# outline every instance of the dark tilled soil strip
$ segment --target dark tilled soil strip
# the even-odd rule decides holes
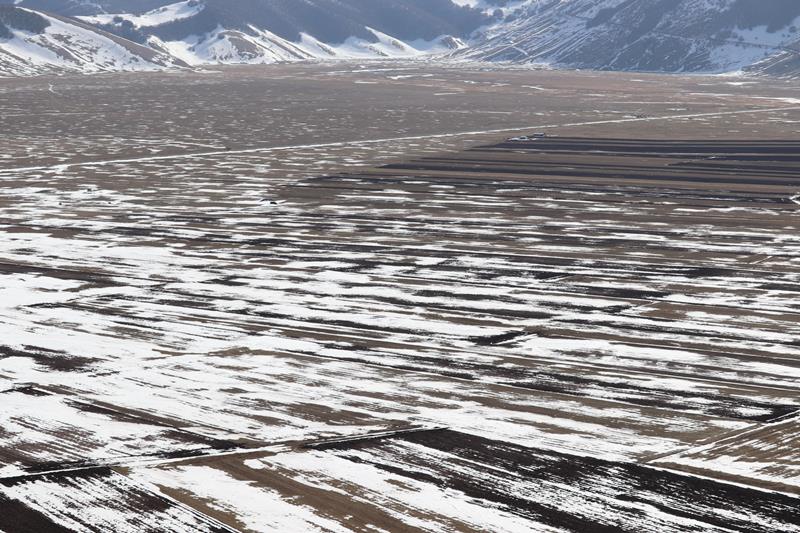
[[[123,519],[133,531],[156,531],[153,527],[154,522],[161,522],[162,531],[171,531],[173,527],[188,533],[237,533],[234,529],[222,525],[195,511],[166,498],[130,481],[108,468],[94,468],[75,471],[68,471],[38,476],[0,479],[0,531],[11,533],[65,533],[75,531],[60,524],[67,520],[81,524],[80,532],[108,533],[108,523],[95,512],[98,506],[103,507],[115,519]],[[30,505],[31,499],[26,496],[18,498],[9,495],[9,489],[21,489],[24,495],[26,487],[35,487],[44,492],[48,486],[57,486],[64,494],[61,509],[39,508]],[[169,523],[162,522],[169,516]]]
[[[450,430],[440,430],[399,435],[390,439],[345,443],[329,446],[327,452],[401,476],[462,493],[533,521],[576,533],[662,531],[701,532],[713,527],[745,533],[774,533],[800,524],[800,499],[788,496],[635,465],[524,447]]]

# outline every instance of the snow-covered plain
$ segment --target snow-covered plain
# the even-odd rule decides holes
[[[632,76],[623,82],[613,75],[419,68],[418,64],[349,63],[332,66],[243,67],[214,71],[10,81],[0,84],[4,116],[20,115],[7,136],[0,178],[0,500],[0,529],[14,531],[6,520],[16,516],[73,529],[211,531],[403,531],[591,531],[596,525],[651,532],[797,531],[798,315],[798,228],[794,152],[798,112],[791,85],[730,85],[729,79]],[[659,139],[661,130],[704,140]],[[762,142],[739,141],[743,128]]]

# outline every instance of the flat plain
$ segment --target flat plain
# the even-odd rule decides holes
[[[794,84],[780,80],[442,67],[416,63],[343,63],[224,68],[205,71],[0,80],[0,532],[65,531],[229,531],[800,532],[800,99]]]

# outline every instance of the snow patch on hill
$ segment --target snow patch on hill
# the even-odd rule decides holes
[[[105,25],[114,23],[116,19],[120,18],[131,22],[133,26],[138,28],[147,27],[152,27],[192,17],[200,13],[205,7],[201,0],[187,0],[158,8],[142,14],[100,14],[88,16],[82,16],[78,18],[92,24]]]

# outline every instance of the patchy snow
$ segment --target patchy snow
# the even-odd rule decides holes
[[[231,515],[248,529],[253,531],[314,532],[346,533],[351,530],[344,527],[337,522],[319,515],[313,509],[281,496],[277,491],[264,487],[259,487],[251,482],[236,479],[225,472],[210,467],[187,466],[169,469],[145,469],[134,472],[134,478],[163,487],[187,492],[205,500],[212,509]]]

